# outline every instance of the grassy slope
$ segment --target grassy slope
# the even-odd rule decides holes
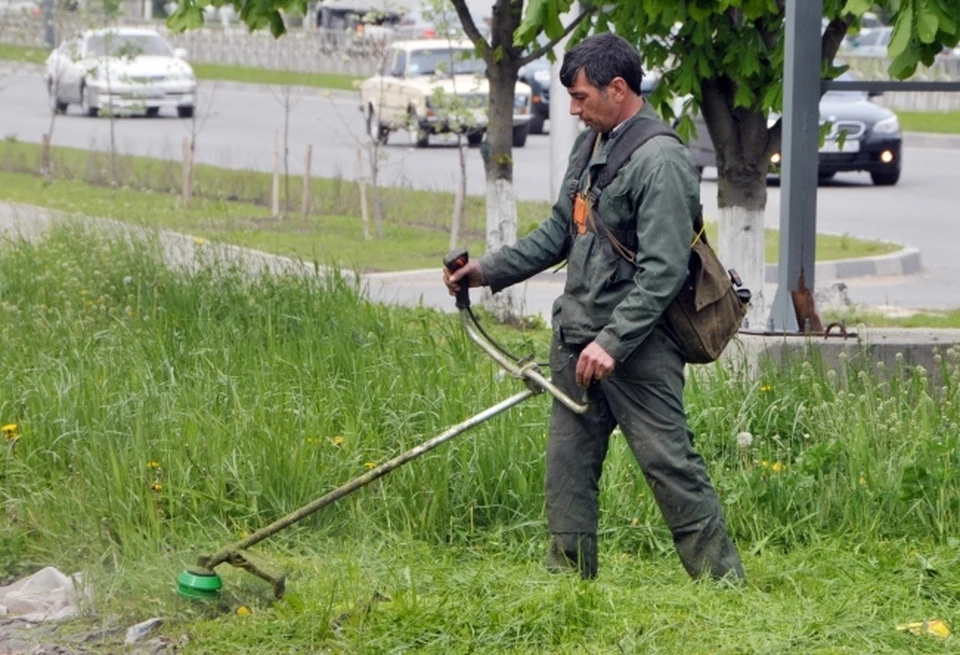
[[[202,165],[196,167],[195,197],[202,198],[191,211],[181,212],[175,197],[180,185],[178,164],[142,157],[119,155],[119,189],[110,190],[109,159],[105,154],[70,148],[54,148],[54,171],[61,179],[50,186],[34,173],[40,169],[40,146],[7,141],[0,144],[1,199],[122,220],[134,214],[148,217],[152,224],[285,255],[324,260],[337,256],[343,264],[362,270],[404,270],[434,267],[448,248],[450,218],[454,202],[453,194],[394,188],[381,189],[382,203],[387,209],[384,238],[366,242],[358,215],[359,199],[356,185],[342,180],[314,179],[311,195],[314,199],[313,214],[305,221],[293,216],[281,221],[269,218],[271,175]],[[818,235],[817,254],[819,261],[862,257],[889,253],[899,248],[894,244],[830,235]],[[485,215],[482,197],[469,197],[466,209],[466,226],[460,231],[472,253],[483,252]],[[518,222],[524,234],[549,214],[550,204],[545,202],[518,202]],[[766,230],[766,261],[778,261],[778,231]],[[291,179],[291,197],[299,200],[302,190],[300,177]],[[716,223],[709,223],[708,238],[716,240]],[[144,188],[158,193],[143,195]]]

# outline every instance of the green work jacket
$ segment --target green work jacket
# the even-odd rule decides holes
[[[561,193],[548,219],[515,244],[482,256],[478,263],[493,293],[566,261],[567,271],[564,292],[553,304],[553,326],[568,344],[584,344],[594,341],[618,361],[624,361],[651,332],[686,279],[695,218],[700,211],[700,175],[686,146],[669,136],[655,136],[637,149],[602,193],[594,215],[615,230],[635,229],[638,242],[635,263],[605,253],[597,233],[576,234],[572,226],[573,189],[585,190],[588,172],[592,170],[594,179],[624,129],[616,129],[596,151],[578,181],[574,182],[571,167],[589,130],[582,133],[575,139]],[[625,122],[660,119],[646,101],[640,111]]]

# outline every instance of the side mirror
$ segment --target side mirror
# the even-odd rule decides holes
[[[176,58],[185,60],[188,56],[188,51],[184,48],[174,48],[174,57]]]

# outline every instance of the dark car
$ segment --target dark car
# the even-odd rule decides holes
[[[519,71],[519,79],[530,86],[532,90],[532,111],[533,115],[529,124],[529,134],[543,134],[544,122],[549,119],[549,99],[551,76],[551,64],[547,58],[543,57],[523,66]]]
[[[820,179],[828,179],[841,172],[867,171],[875,185],[895,185],[900,179],[902,135],[898,119],[894,112],[873,102],[871,93],[859,91],[838,91],[830,90],[822,97],[819,105],[821,124],[830,123],[830,129],[820,150],[818,172]],[[715,152],[702,116],[695,116],[694,121],[698,134],[688,145],[699,168],[716,165]],[[779,173],[780,153],[771,158],[771,173]],[[657,79],[644,80],[645,96],[655,88]],[[839,76],[840,80],[855,80],[849,72]],[[771,116],[769,123],[773,124],[779,117]]]

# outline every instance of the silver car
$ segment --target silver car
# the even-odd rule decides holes
[[[134,28],[112,28],[88,31],[65,42],[48,56],[43,75],[48,92],[51,111],[64,114],[70,104],[78,104],[83,114],[96,117],[102,110],[118,113],[144,112],[147,116],[155,116],[163,109],[175,110],[181,118],[193,117],[195,104],[196,82],[193,70],[185,60],[186,52],[173,49],[167,41],[154,30]]]

